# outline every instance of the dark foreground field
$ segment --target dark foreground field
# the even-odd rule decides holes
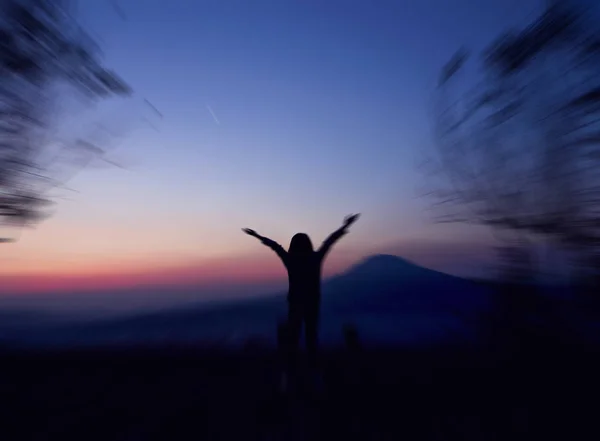
[[[141,349],[122,351],[76,351],[57,353],[4,353],[1,358],[0,394],[2,398],[0,440],[206,440],[379,439],[432,440],[600,439],[598,423],[600,362],[594,351],[576,345],[538,342],[503,349],[475,350],[432,349],[420,352],[412,350],[330,351],[323,355],[325,389],[318,395],[302,388],[283,397],[277,393],[276,356],[259,348],[233,354],[205,349]]]

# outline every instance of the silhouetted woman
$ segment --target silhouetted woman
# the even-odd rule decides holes
[[[288,319],[286,328],[287,340],[290,351],[290,358],[295,357],[303,323],[305,328],[305,338],[307,351],[310,365],[314,368],[316,363],[318,340],[318,327],[321,291],[321,270],[324,259],[330,249],[347,231],[348,227],[358,219],[359,214],[346,216],[342,226],[328,237],[316,252],[313,248],[312,243],[308,235],[304,233],[298,233],[292,238],[288,252],[276,242],[260,235],[251,229],[243,229],[244,232],[256,238],[276,252],[287,269],[289,282],[288,301]],[[294,362],[288,358],[289,363]]]

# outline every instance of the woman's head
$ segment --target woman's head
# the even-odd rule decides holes
[[[313,246],[311,241],[308,235],[304,233],[297,233],[292,237],[289,249],[289,253],[293,255],[306,254],[313,252]]]

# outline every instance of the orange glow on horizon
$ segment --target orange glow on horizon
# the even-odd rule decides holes
[[[74,249],[62,248],[56,250],[54,242],[35,243],[36,248],[30,247],[27,239],[14,247],[2,247],[5,252],[0,270],[0,295],[60,292],[85,292],[146,286],[195,286],[199,287],[236,286],[286,281],[286,270],[276,256],[268,249],[259,247],[253,249],[254,242],[249,242],[248,251],[239,250],[235,251],[224,250],[213,251],[212,247],[204,247],[197,249],[188,244],[177,249],[128,249],[81,251],[76,240]],[[366,256],[382,252],[399,255],[431,268],[443,270],[453,263],[462,264],[466,255],[469,261],[484,261],[488,252],[480,246],[461,244],[460,248],[453,244],[415,240],[404,240],[391,247],[362,244],[342,245],[335,248],[325,262],[322,276],[327,277],[343,271]]]
[[[160,262],[158,260],[142,262],[134,260],[129,262],[114,260],[110,263],[100,263],[92,261],[72,263],[65,261],[30,270],[24,268],[20,271],[0,275],[3,294],[27,294],[62,291],[89,291],[159,285],[185,286],[238,285],[282,281],[286,279],[285,267],[269,252],[254,255],[238,256],[227,258],[197,258],[191,262],[183,259]],[[352,253],[336,257],[327,262],[324,269],[324,276],[339,272],[357,259]]]

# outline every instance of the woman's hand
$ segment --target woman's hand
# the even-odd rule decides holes
[[[360,216],[360,215],[358,212],[357,214],[349,215],[345,217],[343,224],[346,228],[353,224]]]
[[[248,228],[243,228],[242,231],[247,234],[256,238],[260,238],[260,237],[257,232],[253,230]]]

